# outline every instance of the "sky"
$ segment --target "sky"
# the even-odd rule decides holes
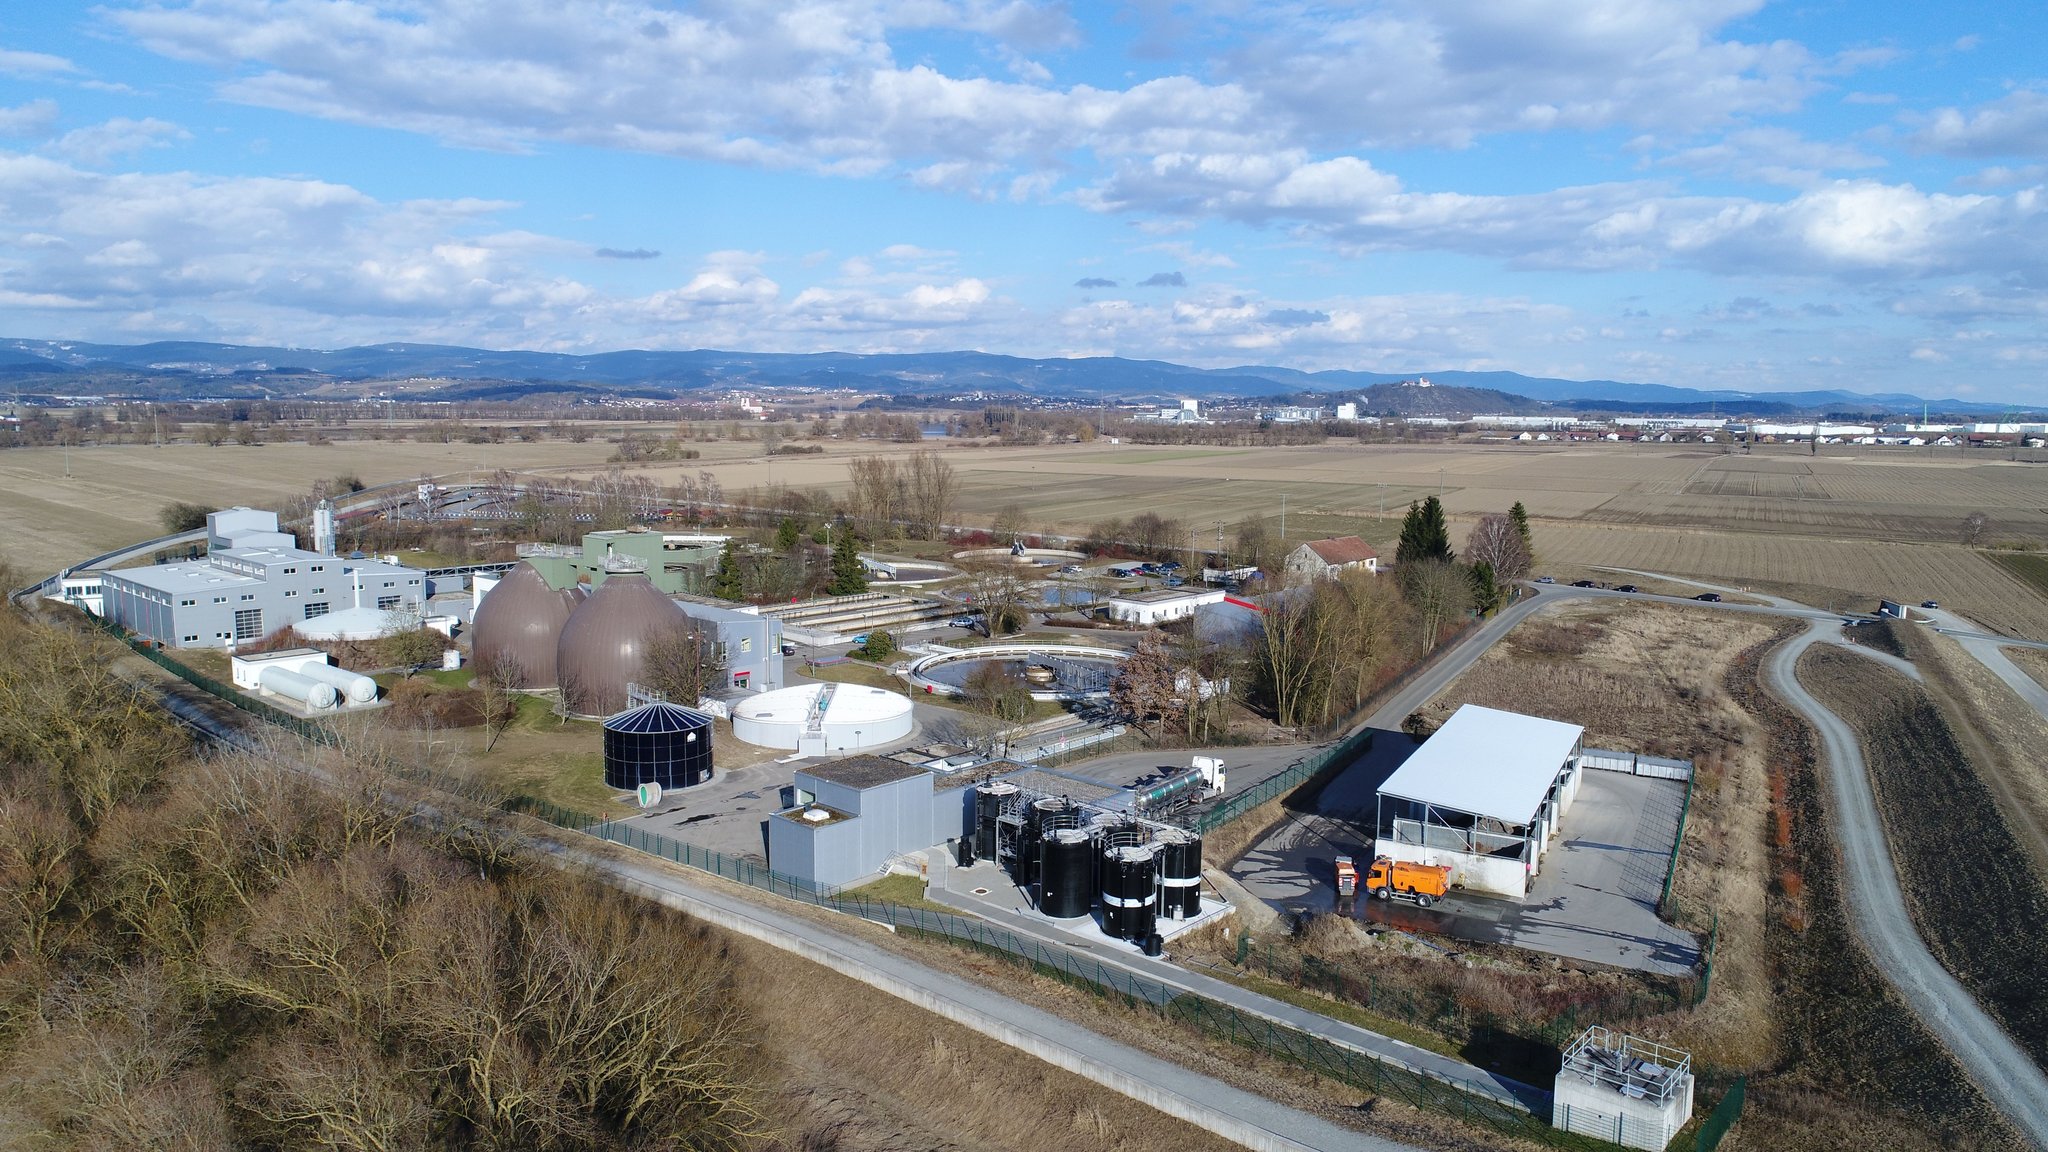
[[[1252,364],[1397,372],[1468,369],[1759,391],[1823,388],[2043,404],[2048,392],[2048,10],[2037,4],[1715,0],[1383,0],[1353,4],[875,0],[691,3],[656,0],[54,0],[0,8],[0,336],[121,342],[181,339],[319,347],[410,341],[576,352],[638,347],[860,352],[970,349],[1029,356],[1123,355],[1214,367]]]

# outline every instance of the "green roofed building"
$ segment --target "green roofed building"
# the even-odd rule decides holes
[[[581,550],[565,545],[522,545],[519,555],[533,565],[553,588],[567,588],[586,581],[594,592],[610,572],[643,571],[658,590],[671,595],[700,595],[706,588],[727,538],[723,535],[667,532],[639,527],[592,532],[583,537]]]

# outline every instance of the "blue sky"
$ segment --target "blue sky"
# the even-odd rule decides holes
[[[572,351],[633,347],[883,351],[951,349],[1395,371],[1466,368],[1754,390],[1825,388],[2048,402],[2048,27],[2039,5],[1577,0],[1069,5],[993,0],[692,4],[639,0],[117,0],[103,5],[12,5],[0,19],[0,335],[121,341],[174,338],[329,347],[400,339]]]

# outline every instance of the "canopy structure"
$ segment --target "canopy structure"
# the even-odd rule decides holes
[[[1375,853],[1413,862],[1449,865],[1455,885],[1510,896],[1522,896],[1563,814],[1576,795],[1583,730],[1579,726],[1475,705],[1464,705],[1380,786],[1377,799]]]
[[[1528,824],[1545,800],[1563,765],[1578,754],[1583,733],[1581,726],[1474,705],[1464,705],[1379,787],[1380,794],[1490,818],[1506,824]]]

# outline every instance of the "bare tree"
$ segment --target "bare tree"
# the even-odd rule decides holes
[[[1444,624],[1468,607],[1472,589],[1467,570],[1450,561],[1424,559],[1402,566],[1399,570],[1405,595],[1421,616],[1421,651],[1424,656],[1435,648]]]
[[[1135,651],[1122,662],[1110,685],[1109,698],[1112,706],[1142,729],[1150,723],[1155,741],[1161,736],[1166,725],[1181,722],[1188,704],[1177,687],[1177,675],[1183,670],[1176,666],[1172,650],[1160,633],[1152,632],[1144,637]],[[1189,682],[1195,679],[1190,669]]]
[[[1467,539],[1462,555],[1467,562],[1475,565],[1482,562],[1490,564],[1495,580],[1502,585],[1525,578],[1530,570],[1532,560],[1524,536],[1511,517],[1505,514],[1488,513],[1477,522]]]
[[[1277,722],[1284,727],[1301,726],[1322,710],[1328,692],[1335,641],[1333,621],[1316,596],[1305,590],[1296,590],[1270,598],[1261,613],[1261,629],[1256,642],[1256,670],[1273,705]]]
[[[662,630],[651,638],[644,654],[641,682],[643,686],[659,692],[672,702],[691,707],[720,681],[723,669],[715,639],[694,625],[686,624]]]
[[[1966,545],[1976,545],[1980,540],[1987,521],[1986,515],[1981,511],[1972,511],[1963,519],[1961,531],[1961,542]]]
[[[526,679],[525,670],[515,656],[500,650],[473,664],[474,684],[479,694],[479,710],[482,718],[485,740],[484,751],[489,752],[517,718],[520,698],[516,690]]]
[[[851,459],[848,466],[851,489],[849,493],[849,510],[863,534],[872,540],[887,534],[897,518],[902,498],[902,485],[895,460],[880,456],[861,456]]]
[[[908,461],[908,485],[913,526],[921,538],[934,540],[942,538],[946,521],[949,517],[958,492],[957,470],[934,449],[923,449],[911,454]]]
[[[1014,630],[1022,623],[1028,588],[1015,563],[1006,558],[973,561],[965,565],[967,601],[982,612],[985,632],[992,637]]]

